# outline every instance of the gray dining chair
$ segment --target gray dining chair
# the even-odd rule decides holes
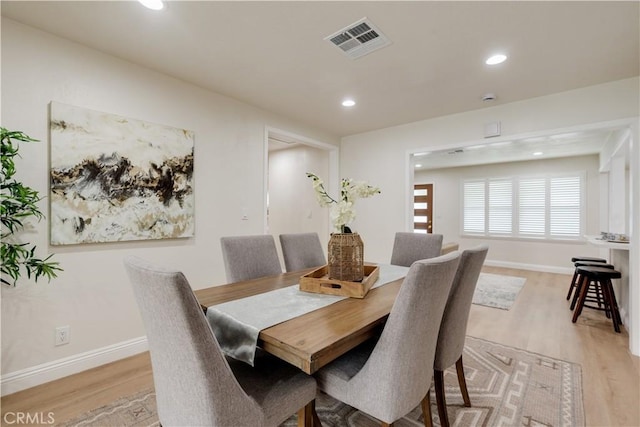
[[[326,260],[320,240],[317,233],[291,233],[289,234],[280,234],[279,238],[281,245],[285,266],[287,272],[295,271],[313,267],[318,267],[326,264]]]
[[[204,314],[186,278],[181,272],[159,268],[139,258],[129,256],[124,261],[141,314],[146,329],[155,388],[158,416],[161,424],[165,426],[187,425],[192,426],[277,426],[297,412],[299,417],[308,420],[315,415],[316,383],[314,379],[288,364],[264,353],[256,363],[255,368],[224,356]]]
[[[220,239],[227,281],[232,283],[262,277],[281,274],[282,270],[275,243],[273,236],[269,235],[250,235],[246,236],[237,236],[223,237]]]
[[[469,315],[474,293],[480,273],[489,249],[487,245],[480,245],[475,248],[464,250],[461,255],[458,267],[445,308],[441,325],[436,349],[434,365],[434,381],[438,411],[441,426],[445,427],[449,426],[444,387],[444,371],[449,367],[456,364],[458,381],[465,406],[470,408],[471,404],[466,384],[462,357],[464,346]]]
[[[407,232],[396,232],[390,264],[402,266],[410,267],[412,263],[418,260],[433,258],[441,255],[442,244],[443,240],[443,235],[437,234],[426,234]]]
[[[443,256],[414,263],[409,270],[402,284],[378,342],[368,341],[345,354],[315,373],[319,389],[331,396],[376,418],[386,425],[393,423],[421,404],[426,427],[431,425],[430,397],[429,393],[433,371],[433,363],[441,319],[459,260],[459,252],[453,252]]]

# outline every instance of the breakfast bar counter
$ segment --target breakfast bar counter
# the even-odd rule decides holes
[[[604,240],[599,236],[587,235],[583,237],[585,237],[590,244],[601,247],[606,248],[625,251],[629,251],[630,244],[628,240],[623,242],[621,241]]]

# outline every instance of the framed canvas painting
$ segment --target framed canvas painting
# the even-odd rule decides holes
[[[50,237],[51,245],[59,245],[192,237],[194,233],[194,134],[190,131],[68,105],[52,102],[50,114]]]

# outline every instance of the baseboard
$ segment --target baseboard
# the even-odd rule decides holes
[[[1,396],[10,394],[83,371],[141,353],[148,350],[148,346],[146,336],[144,336],[98,349],[39,365],[3,375],[0,380]]]
[[[532,264],[517,263],[513,262],[490,260],[486,260],[484,264],[488,266],[500,267],[507,268],[527,270],[542,272],[554,273],[561,274],[567,274],[572,275],[574,271],[574,267],[562,267],[542,265]]]

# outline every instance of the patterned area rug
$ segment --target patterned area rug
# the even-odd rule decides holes
[[[450,423],[454,426],[581,426],[585,424],[580,365],[467,336],[465,351],[463,358],[472,407],[465,409],[458,385],[454,366],[445,372],[446,397]],[[96,409],[62,425],[67,426],[158,426],[154,393],[150,389],[118,400],[107,406]],[[357,427],[380,426],[378,421],[319,392],[316,403],[319,416],[324,427]],[[393,425],[399,427],[424,425],[419,407]],[[435,404],[435,396],[433,390],[431,394],[433,420],[435,425],[440,425]],[[296,426],[295,416],[284,423],[285,427]]]
[[[500,309],[509,310],[526,281],[526,278],[486,273],[481,273],[479,277],[473,299],[473,304],[481,305]]]

